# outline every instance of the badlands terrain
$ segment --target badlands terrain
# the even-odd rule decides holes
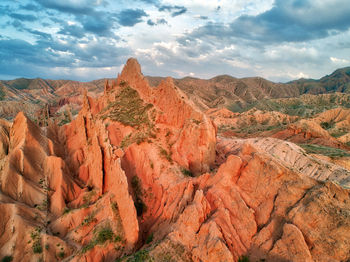
[[[0,82],[0,221],[0,259],[6,261],[233,261],[350,261],[350,68],[343,68],[318,80],[301,79],[284,84],[271,82],[261,78],[249,78],[239,79],[224,75],[207,80],[192,78],[175,79],[143,76],[138,61],[130,58],[117,79],[103,79],[85,83],[65,80],[21,79]]]

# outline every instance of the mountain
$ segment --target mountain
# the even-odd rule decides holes
[[[290,84],[299,90],[300,94],[321,94],[333,92],[350,93],[350,67],[347,67],[336,70],[332,74],[325,76],[318,80],[308,79],[301,79],[294,81],[290,82]]]
[[[269,111],[253,109],[242,113],[230,111],[219,106],[204,111],[205,103],[194,102],[196,95],[179,87],[181,80],[188,90],[199,84],[211,90],[213,82],[219,91],[229,84],[238,97],[237,85],[251,83],[260,88],[256,92],[251,90],[241,97],[257,98],[269,88],[271,96],[279,85],[257,79],[238,80],[225,76],[210,80],[186,79],[179,80],[154,78],[148,81],[142,74],[140,64],[134,59],[129,59],[117,79],[104,82],[103,92],[93,97],[84,91],[79,112],[74,116],[67,111],[68,122],[60,123],[49,114],[50,107],[41,108],[46,115],[46,123],[41,128],[22,112],[18,113],[12,122],[0,119],[0,258],[4,261],[271,261],[350,261],[350,168],[350,151],[346,143],[350,128],[349,111],[340,107],[308,118]],[[81,92],[80,83],[67,86],[67,82],[51,88],[56,96]],[[197,96],[204,101],[204,91]],[[264,127],[253,131],[253,127]]]

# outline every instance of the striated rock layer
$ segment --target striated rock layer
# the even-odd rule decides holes
[[[253,261],[346,261],[350,259],[350,220],[349,171],[334,164],[320,163],[292,143],[273,139],[239,139],[217,138],[215,125],[209,117],[202,113],[186,95],[175,86],[170,77],[153,88],[143,76],[138,61],[130,58],[119,77],[111,83],[106,82],[103,95],[96,99],[84,95],[82,110],[72,122],[61,127],[49,121],[47,128],[39,128],[20,112],[12,124],[5,121],[0,122],[0,154],[1,158],[0,225],[0,258],[12,257],[14,261],[116,261],[217,261],[237,261],[247,255]],[[229,112],[221,111],[226,117],[231,117]]]

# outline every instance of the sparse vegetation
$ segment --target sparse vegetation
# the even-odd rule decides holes
[[[91,224],[89,223],[96,221],[96,218],[94,217],[94,213],[89,214],[87,217],[85,217],[81,224],[81,226],[87,226]]]
[[[338,107],[350,108],[350,94],[335,94],[311,95],[307,94],[299,97],[293,98],[264,99],[263,99],[249,103],[236,102],[229,106],[228,109],[234,112],[244,112],[248,111],[253,108],[260,110],[267,111],[277,111],[285,114],[303,117],[310,117],[317,114],[325,111],[331,109]]]
[[[259,132],[263,132],[267,131],[276,130],[276,131],[283,128],[283,125],[281,124],[277,124],[279,125],[251,125],[237,129],[233,129],[234,132],[239,133],[250,134],[254,134]],[[221,128],[221,127],[219,128],[225,130],[225,128]]]
[[[332,158],[345,157],[349,157],[350,155],[350,153],[344,150],[336,148],[318,145],[312,144],[300,144],[301,147],[309,154],[319,154],[327,156]]]
[[[118,211],[118,204],[116,202],[112,202],[111,204],[111,208],[113,211],[113,212],[117,213]]]
[[[2,86],[0,84],[0,101],[4,100],[4,99],[6,95],[4,91]]]
[[[140,250],[133,255],[132,257],[128,258],[127,262],[141,262],[152,261],[154,260],[150,257],[149,252],[148,250],[144,249],[142,250]]]
[[[41,239],[40,234],[42,229],[38,227],[33,231],[31,232],[30,236],[33,241],[32,249],[34,253],[42,253],[43,249],[42,250]]]
[[[148,116],[148,110],[154,105],[150,104],[144,104],[137,91],[128,86],[122,89],[116,97],[115,101],[110,103],[106,108],[102,110],[101,115],[101,119],[109,118],[114,121],[117,121],[130,126],[135,127],[139,127],[142,125],[151,125]]]
[[[336,130],[330,133],[330,135],[336,138],[340,137],[348,133],[346,130],[340,129],[338,130]]]
[[[88,186],[88,189],[90,191],[86,193],[83,198],[84,202],[85,203],[81,206],[84,208],[88,207],[91,204],[93,196],[97,195],[96,194],[96,192],[92,187]]]
[[[141,131],[133,133],[128,134],[130,135],[125,136],[121,142],[121,148],[125,149],[126,148],[130,145],[134,143],[137,143],[138,145],[146,141],[148,142],[152,142],[149,139],[150,136],[151,138],[153,134],[151,129],[149,129],[147,130]]]
[[[127,86],[128,83],[124,80],[121,80],[119,86],[123,87]]]
[[[48,206],[49,204],[47,199],[44,199],[42,203],[38,205],[38,204],[34,206],[41,211],[44,211],[48,209]]]
[[[190,177],[194,177],[194,174],[189,170],[185,168],[181,168],[181,171],[184,176]]]
[[[113,232],[111,228],[109,226],[101,228],[99,230],[95,232],[92,242],[91,240],[87,245],[83,247],[82,252],[82,253],[86,253],[89,250],[93,248],[97,245],[102,245],[106,242],[108,241],[112,241],[116,242],[119,241],[120,237],[116,236]]]
[[[163,148],[161,147],[159,147],[159,151],[160,155],[166,159],[167,159],[171,164],[172,160],[171,152],[169,152]]]

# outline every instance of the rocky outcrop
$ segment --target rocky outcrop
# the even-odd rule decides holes
[[[340,165],[335,164],[326,157],[321,158],[316,156],[310,155],[305,153],[305,150],[293,143],[273,138],[259,138],[239,139],[241,138],[232,139],[220,138],[218,145],[221,149],[221,155],[218,160],[220,164],[220,159],[224,159],[231,154],[237,154],[242,148],[248,144],[260,151],[270,155],[275,160],[285,167],[289,169],[302,174],[306,176],[314,178],[318,180],[325,181],[330,180],[350,188],[350,170]]]

